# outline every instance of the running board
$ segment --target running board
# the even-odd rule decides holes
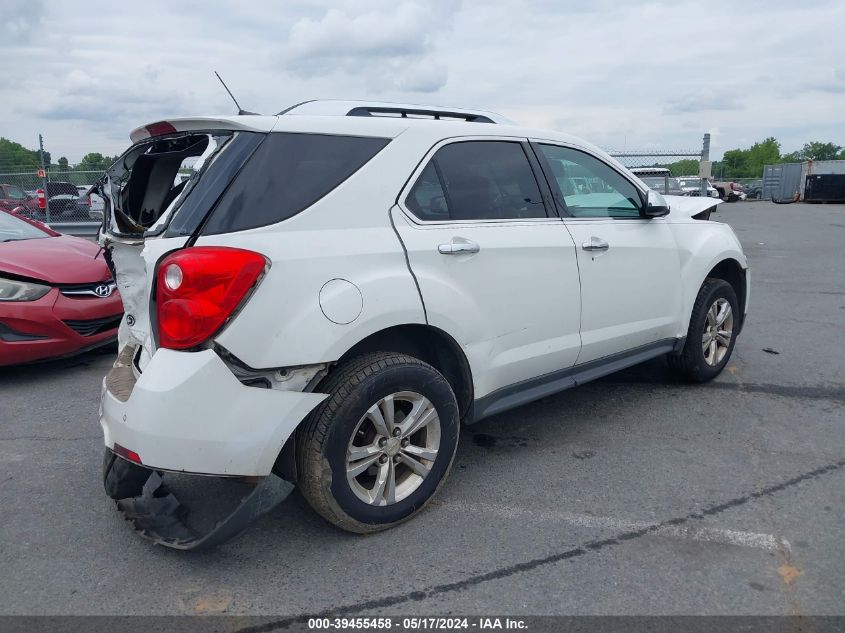
[[[188,511],[169,490],[158,472],[152,471],[140,495],[116,501],[120,512],[140,536],[162,546],[179,550],[195,550],[210,549],[237,536],[254,521],[269,512],[285,499],[294,488],[293,484],[272,473],[264,478],[239,504],[225,519],[217,523],[212,530],[203,535],[196,534],[184,521]]]

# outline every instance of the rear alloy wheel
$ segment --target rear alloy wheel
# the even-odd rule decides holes
[[[671,366],[692,380],[698,382],[708,381],[716,377],[726,365],[733,350],[739,323],[738,301],[733,287],[725,281],[709,277],[700,289],[694,305],[684,348],[679,355],[671,354],[668,358]]]
[[[438,454],[441,434],[439,417],[432,403],[419,393],[403,391],[386,396],[373,405],[360,420],[347,449],[346,475],[352,490],[359,499],[370,505],[389,505],[401,501],[417,490],[429,474]]]
[[[415,358],[395,353],[373,353],[356,358],[337,368],[315,391],[330,394],[307,418],[297,436],[298,485],[309,504],[328,521],[346,530],[362,533],[378,531],[408,519],[419,511],[437,491],[449,472],[458,442],[459,418],[457,402],[449,384],[433,367]]]

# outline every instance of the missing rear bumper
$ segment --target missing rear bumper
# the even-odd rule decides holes
[[[111,460],[107,454],[105,462],[104,480],[107,493],[113,497],[116,490],[132,490],[137,495],[116,500],[117,508],[139,535],[155,544],[178,550],[195,550],[210,549],[237,536],[253,522],[269,512],[285,499],[294,488],[293,484],[272,473],[261,480],[223,520],[217,522],[211,530],[203,534],[196,533],[186,522],[190,512],[168,488],[159,472],[142,468],[113,455]],[[147,470],[146,482],[137,476]],[[130,473],[119,467],[130,464]],[[126,481],[130,486],[114,485]]]

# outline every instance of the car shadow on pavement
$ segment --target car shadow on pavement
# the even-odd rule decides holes
[[[30,381],[41,381],[56,377],[60,374],[72,368],[103,366],[103,375],[107,372],[107,368],[115,357],[117,352],[117,345],[113,343],[77,355],[55,359],[48,359],[20,365],[0,366],[0,383],[9,384],[17,382],[23,385]]]
[[[598,397],[610,397],[623,400],[625,405],[635,408],[637,402],[653,397],[652,390],[632,386],[638,384],[650,384],[674,387],[682,383],[668,367],[663,359],[656,359],[583,386],[560,393],[463,427],[451,477],[443,493],[462,489],[461,472],[489,468],[490,472],[499,471],[503,464],[513,461],[519,452],[529,453],[553,445],[561,445],[560,460],[590,460],[596,452],[584,444],[584,440],[606,416],[595,404]],[[347,548],[349,539],[362,538],[350,535],[324,521],[310,508],[297,489],[280,506],[248,529],[238,540],[238,547],[256,552],[277,547],[280,538],[284,538],[287,547],[311,549],[319,542],[319,549]],[[187,522],[195,530],[203,533],[228,514],[252,488],[241,480],[205,478],[168,474],[166,478],[169,487],[191,512]],[[235,545],[223,545],[224,550]],[[419,518],[407,525],[419,522]]]

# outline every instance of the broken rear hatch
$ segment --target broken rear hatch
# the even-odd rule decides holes
[[[91,189],[104,199],[104,211],[99,240],[120,291],[126,312],[118,333],[120,354],[106,381],[113,396],[125,402],[130,396],[136,378],[155,353],[156,341],[151,302],[156,265],[168,252],[192,245],[212,209],[231,181],[272,129],[277,117],[239,117],[235,119],[190,119],[156,123],[135,130],[131,135],[133,144]],[[199,535],[184,522],[188,512],[162,482],[161,473],[134,464],[129,451],[117,446],[105,456],[103,476],[107,492],[115,499],[119,510],[142,536],[167,547],[186,550],[212,547],[236,535],[253,520],[273,508],[287,496],[294,485],[273,474],[266,476],[212,531]]]
[[[154,123],[137,129],[130,135],[133,145],[121,155],[92,189],[105,200],[100,240],[124,302],[125,315],[118,334],[119,350],[128,345],[138,349],[134,365],[142,372],[155,351],[156,345],[150,310],[150,300],[156,264],[164,254],[192,243],[211,209],[241,167],[261,143],[274,124],[277,117],[239,117],[235,119],[185,119]]]

